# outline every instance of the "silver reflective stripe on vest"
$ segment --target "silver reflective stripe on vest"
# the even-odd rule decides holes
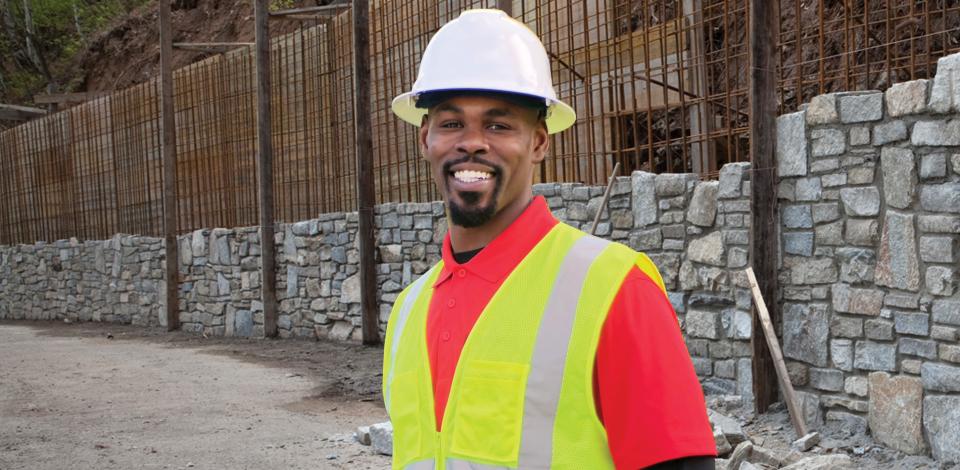
[[[435,463],[433,459],[429,460],[424,460],[411,463],[405,466],[404,470],[435,470]]]
[[[424,286],[437,268],[439,265],[435,265],[412,284],[408,293],[395,319],[396,325],[393,331],[392,345],[390,355],[390,362],[386,379],[384,402],[388,415],[390,408],[390,393],[395,367],[396,356],[404,328],[413,308]]]
[[[551,468],[553,430],[561,389],[568,346],[572,333],[578,303],[589,268],[603,250],[610,242],[588,235],[577,240],[562,262],[539,326],[526,387],[520,451],[518,463],[520,469],[547,469]]]
[[[496,466],[460,460],[454,459],[446,459],[446,469],[451,470],[510,470],[510,467]]]

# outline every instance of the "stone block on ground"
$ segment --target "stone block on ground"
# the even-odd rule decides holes
[[[362,445],[368,446],[371,445],[370,426],[361,426],[354,432],[353,436],[356,441]]]
[[[795,463],[781,468],[781,470],[842,470],[855,468],[852,459],[845,454],[831,454],[809,457],[805,458]]]
[[[801,452],[805,452],[809,450],[821,442],[821,435],[817,432],[811,432],[796,440],[791,444],[791,448]]]
[[[914,455],[925,453],[927,448],[924,440],[922,423],[923,389],[920,378],[901,376],[892,377],[884,372],[874,372],[869,375],[870,396],[869,401],[868,421],[872,435],[883,444],[906,453]]]
[[[711,409],[707,410],[709,421],[714,429],[720,431],[731,446],[737,446],[748,439],[739,422],[734,419]]]
[[[371,444],[374,450],[379,453],[385,455],[392,455],[393,445],[393,429],[392,424],[390,421],[372,425],[369,427]]]
[[[928,437],[933,457],[944,463],[960,463],[960,396],[927,396],[923,402],[923,427]]]

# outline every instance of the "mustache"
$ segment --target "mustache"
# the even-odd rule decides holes
[[[502,169],[501,166],[475,155],[465,155],[448,161],[443,164],[444,173],[449,173],[452,169],[453,166],[469,162],[478,163],[489,167],[494,170],[495,175],[496,174],[500,173]]]

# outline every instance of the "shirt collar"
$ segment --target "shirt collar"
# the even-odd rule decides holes
[[[433,287],[439,286],[457,271],[463,269],[491,283],[497,283],[507,276],[558,222],[551,212],[543,196],[536,196],[516,220],[468,262],[463,264],[457,263],[453,256],[449,231],[445,237],[441,250],[443,268]]]

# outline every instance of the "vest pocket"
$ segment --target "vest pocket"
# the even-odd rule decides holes
[[[390,415],[391,420],[394,425],[394,436],[393,445],[394,461],[401,465],[421,457],[422,440],[420,420],[420,406],[417,371],[412,371],[399,374],[393,379],[391,394]]]
[[[516,461],[519,451],[526,380],[529,369],[527,364],[475,360],[468,363],[461,381],[456,405],[451,450],[453,454],[507,464]]]

